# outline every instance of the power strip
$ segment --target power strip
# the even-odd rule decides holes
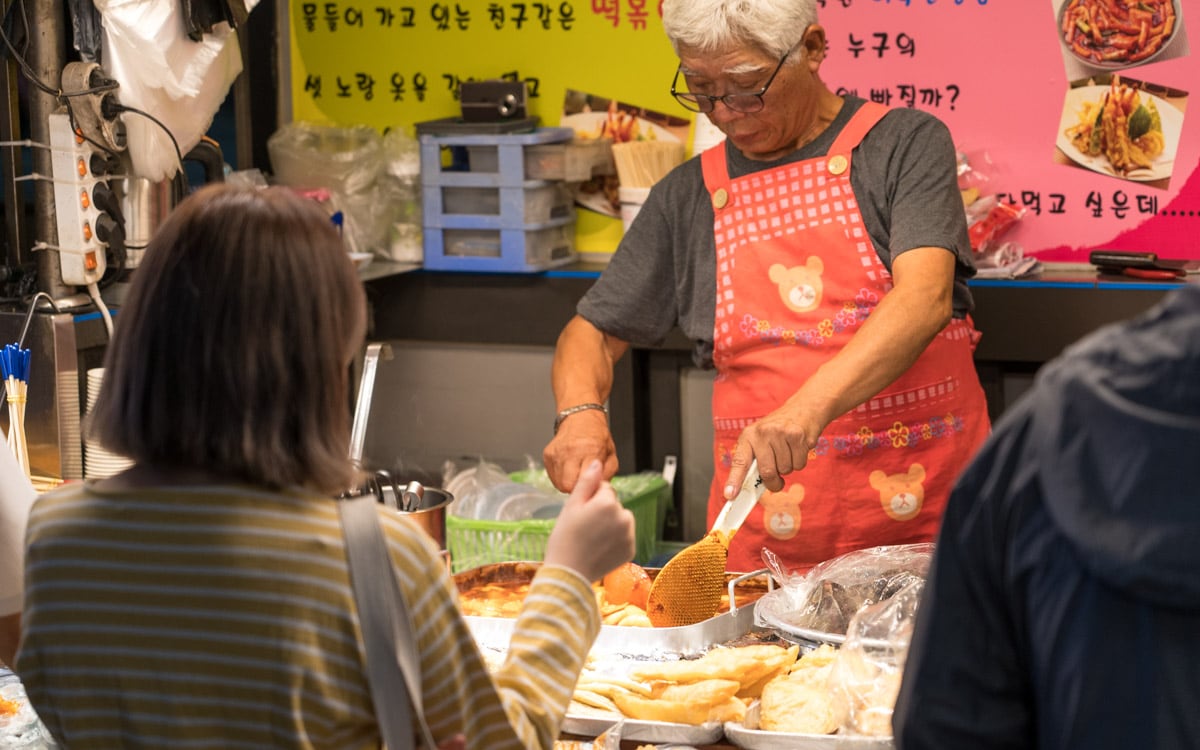
[[[83,286],[99,281],[106,269],[106,243],[102,238],[112,231],[115,220],[96,206],[92,195],[99,184],[107,188],[107,177],[95,174],[95,161],[102,162],[93,146],[72,129],[70,117],[65,110],[48,115],[59,252],[62,278],[65,284]]]

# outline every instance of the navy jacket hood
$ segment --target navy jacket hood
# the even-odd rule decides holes
[[[1042,370],[1030,407],[1037,425],[1027,459],[1055,456],[1053,465],[1040,467],[1039,475],[1048,511],[1088,569],[1101,580],[1136,597],[1162,605],[1200,610],[1200,447],[1200,286],[1190,285],[1173,293],[1146,315],[1116,325],[1118,336],[1112,330],[1089,336]]]

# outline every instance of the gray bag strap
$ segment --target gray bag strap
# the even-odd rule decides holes
[[[345,538],[350,577],[364,642],[368,679],[376,716],[385,745],[390,750],[409,750],[413,748],[413,726],[419,724],[426,748],[433,750],[436,746],[423,714],[420,672],[410,616],[399,587],[395,571],[377,515],[377,500],[373,494],[339,500],[339,511]]]

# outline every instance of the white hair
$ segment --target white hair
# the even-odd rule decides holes
[[[782,57],[798,45],[807,27],[817,23],[816,0],[664,0],[662,6],[662,21],[664,29],[676,53],[683,47],[703,53],[710,53],[735,45],[755,47],[774,57]]]

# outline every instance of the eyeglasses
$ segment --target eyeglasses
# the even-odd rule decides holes
[[[740,93],[720,95],[710,95],[676,91],[681,70],[678,66],[669,93],[685,108],[693,112],[710,113],[715,109],[716,102],[720,101],[730,110],[741,113],[754,113],[762,110],[765,106],[764,95],[790,55],[791,49],[781,57],[777,66],[760,90],[754,93]]]

